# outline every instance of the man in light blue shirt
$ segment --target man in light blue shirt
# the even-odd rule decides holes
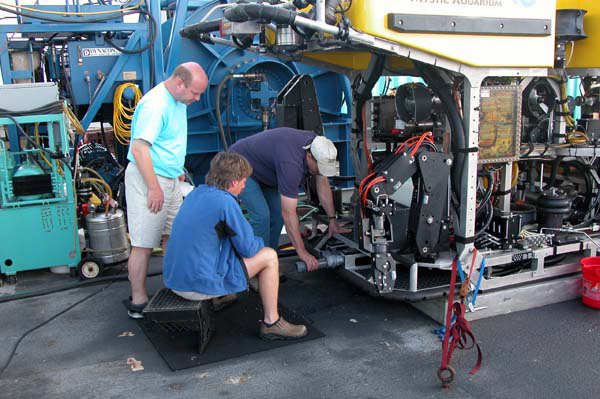
[[[145,94],[136,107],[132,122],[131,142],[128,155],[129,163],[125,175],[128,225],[132,248],[128,264],[129,279],[131,284],[131,297],[129,301],[129,316],[133,318],[143,318],[141,313],[147,302],[146,277],[152,249],[165,243],[170,233],[173,220],[183,202],[178,183],[182,175],[186,152],[187,134],[187,106],[198,100],[207,87],[208,81],[205,73],[198,63],[188,62],[178,66],[170,77]]]

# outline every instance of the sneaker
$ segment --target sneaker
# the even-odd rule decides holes
[[[230,294],[215,298],[212,299],[212,306],[214,311],[217,312],[224,309],[229,306],[236,302],[237,298],[237,294],[233,293],[235,294]]]
[[[263,340],[274,340],[297,339],[307,336],[308,331],[305,325],[299,325],[291,324],[281,317],[274,323],[269,325],[263,322],[261,324],[259,335]]]
[[[148,302],[146,302],[142,304],[136,304],[132,303],[132,299],[133,298],[129,297],[127,305],[128,305],[128,316],[133,319],[140,319],[144,318],[143,313],[142,313],[145,307],[147,306]]]

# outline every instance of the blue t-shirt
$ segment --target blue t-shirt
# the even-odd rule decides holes
[[[306,150],[302,147],[311,143],[316,136],[315,132],[282,127],[258,133],[238,141],[230,147],[230,151],[241,154],[249,161],[253,168],[252,177],[265,185],[278,189],[279,193],[290,198],[297,198],[300,187],[308,171],[306,160]]]
[[[131,126],[131,142],[136,139],[142,139],[150,144],[150,154],[154,170],[157,175],[169,178],[175,178],[183,174],[183,169],[187,147],[187,120],[186,105],[175,100],[161,82],[142,97],[135,110]],[[127,158],[132,162],[135,163],[130,146]]]
[[[228,192],[209,185],[200,185],[186,197],[173,223],[172,229],[163,263],[163,279],[166,287],[180,291],[188,291],[214,295],[222,295],[246,290],[247,286],[246,274],[234,250],[243,258],[254,257],[264,246],[263,240],[255,235],[250,225],[244,217],[236,198]]]

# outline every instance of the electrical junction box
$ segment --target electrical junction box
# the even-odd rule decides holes
[[[14,84],[0,85],[0,108],[4,110],[17,112],[20,111],[29,111],[41,107],[59,100],[59,92],[56,83],[23,83],[21,84]]]

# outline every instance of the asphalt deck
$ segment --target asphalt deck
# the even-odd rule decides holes
[[[0,378],[0,398],[195,398],[572,398],[597,398],[600,394],[600,311],[585,307],[577,300],[471,322],[484,354],[483,367],[474,377],[467,372],[475,362],[476,352],[456,352],[452,363],[458,374],[450,389],[441,389],[436,374],[441,355],[441,341],[431,332],[438,324],[405,303],[372,298],[340,279],[333,270],[303,274],[291,273],[281,287],[281,301],[305,313],[326,336],[320,339],[176,372],[170,370],[134,321],[129,319],[120,301],[130,295],[127,281],[89,286],[32,298],[0,303],[0,367],[4,365],[14,345],[22,334],[91,294],[96,294],[27,336],[21,343],[8,368]],[[23,273],[16,285],[0,287],[0,296],[55,286],[72,280],[67,276],[56,276],[44,271]],[[132,372],[127,360],[130,356],[142,362],[144,370]],[[162,286],[162,277],[149,278],[149,291],[154,292]],[[150,269],[160,271],[161,257],[154,257]],[[294,258],[282,260],[282,269],[290,270]],[[119,336],[130,331],[133,336]]]

